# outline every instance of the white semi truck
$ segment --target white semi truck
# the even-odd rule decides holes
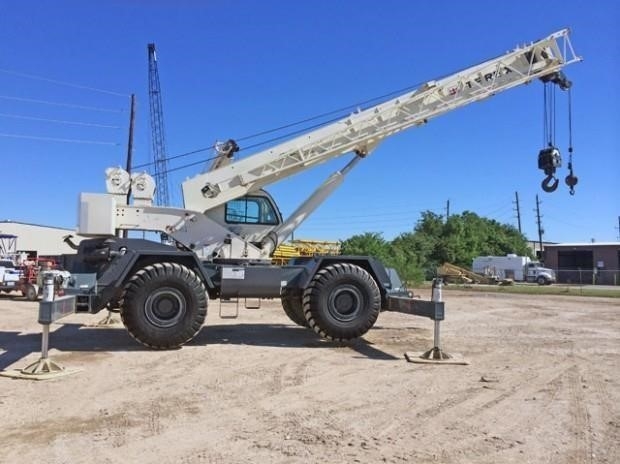
[[[549,285],[556,282],[556,277],[555,272],[551,269],[543,267],[540,263],[533,261],[528,256],[519,256],[515,254],[508,254],[505,256],[482,256],[474,258],[472,264],[472,271],[478,274],[496,277],[499,279],[511,279],[515,281],[528,282],[534,282],[540,285]]]
[[[205,319],[208,299],[280,298],[285,312],[292,321],[330,340],[351,340],[371,329],[383,309],[439,318],[444,308],[434,303],[406,297],[381,262],[370,257],[348,256],[325,256],[296,261],[284,266],[273,265],[270,259],[274,251],[336,188],[351,169],[374,151],[382,140],[408,128],[422,126],[437,116],[538,79],[567,90],[571,85],[562,72],[564,66],[578,61],[566,29],[441,79],[429,81],[414,90],[242,159],[233,159],[239,147],[232,139],[219,146],[219,157],[209,170],[186,180],[182,185],[184,208],[153,206],[155,183],[147,173],[130,174],[121,168],[107,169],[107,193],[81,193],[78,234],[91,238],[81,241],[70,269],[73,277],[67,292],[77,295],[77,311],[94,313],[104,309],[119,309],[124,324],[133,337],[149,347],[161,349],[178,347],[197,335]],[[347,153],[353,156],[344,167],[333,174],[287,218],[283,219],[275,202],[263,187]],[[154,231],[166,234],[173,246],[140,239],[121,238],[123,231]],[[555,172],[555,165],[544,169],[546,173]],[[134,202],[127,200],[130,191]]]

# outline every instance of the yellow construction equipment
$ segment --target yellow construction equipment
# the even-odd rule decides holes
[[[340,242],[334,241],[326,241],[306,239],[297,239],[282,244],[277,247],[272,256],[272,263],[281,265],[285,264],[291,259],[304,256],[331,255],[340,255]]]
[[[437,268],[437,275],[443,279],[446,283],[464,283],[469,284],[473,283],[480,284],[499,284],[501,280],[494,276],[488,276],[475,273],[469,270],[450,263],[445,263]]]

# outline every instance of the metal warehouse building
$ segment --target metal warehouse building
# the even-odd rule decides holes
[[[63,236],[76,234],[75,230],[66,229],[42,225],[17,222],[6,220],[0,220],[0,234],[13,235],[17,236],[16,245],[17,250],[30,252],[36,251],[39,256],[57,256],[62,254],[75,253],[68,245],[63,242]],[[80,242],[76,238],[74,242]]]
[[[545,249],[545,266],[556,270],[558,282],[563,283],[593,284],[606,285],[620,285],[620,242],[604,242],[594,243],[570,243],[547,245]]]

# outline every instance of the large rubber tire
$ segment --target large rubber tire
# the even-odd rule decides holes
[[[542,286],[543,285],[547,284],[547,279],[545,277],[541,276],[539,276],[536,281],[537,281],[537,284]]]
[[[120,306],[121,318],[130,335],[142,344],[155,349],[169,349],[178,347],[189,341],[200,331],[207,314],[207,300],[204,284],[194,271],[179,263],[157,263],[143,268],[134,274],[126,284]]]
[[[306,319],[305,319],[302,301],[301,296],[290,294],[288,294],[285,289],[282,294],[281,299],[283,309],[285,313],[292,322],[299,326],[304,327],[310,327]]]
[[[319,270],[303,293],[303,305],[304,315],[310,327],[319,335],[324,338],[336,341],[344,341],[354,339],[363,335],[374,325],[380,312],[381,304],[380,292],[376,283],[370,274],[362,268],[356,265],[348,263],[336,263]]]

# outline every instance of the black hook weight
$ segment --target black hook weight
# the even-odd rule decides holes
[[[578,178],[574,175],[572,165],[573,164],[569,162],[568,166],[569,170],[569,174],[565,178],[565,182],[568,187],[569,187],[569,191],[570,195],[574,195],[575,193],[574,187],[578,182]]]

